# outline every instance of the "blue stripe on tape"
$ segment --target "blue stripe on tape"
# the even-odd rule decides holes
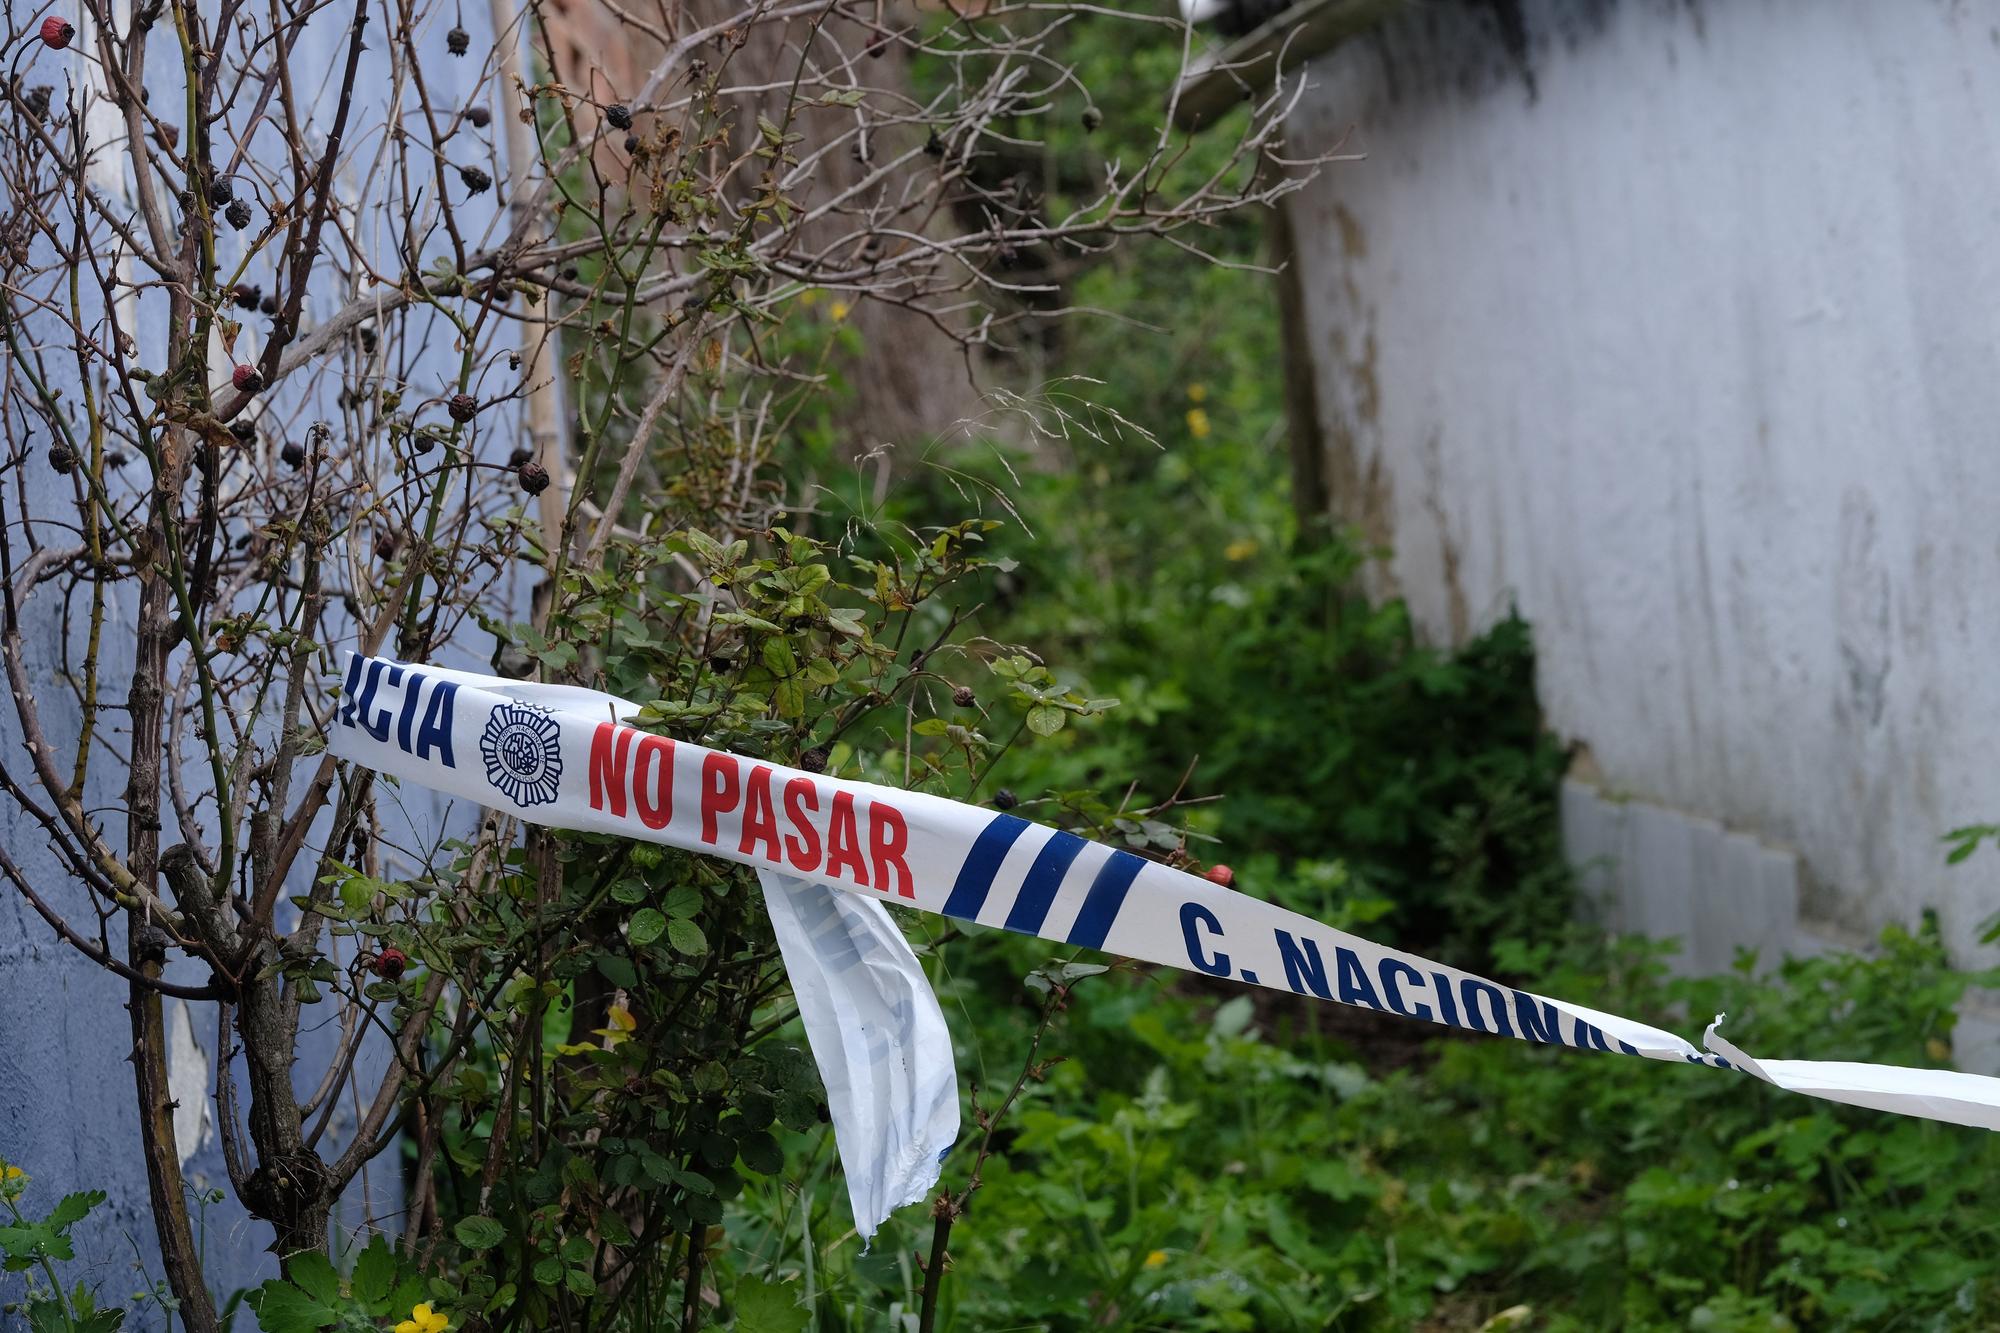
[[[1102,948],[1130,887],[1145,864],[1142,858],[1123,850],[1114,852],[1098,871],[1067,939],[1067,943],[1095,949]]]
[[[946,915],[965,920],[975,920],[991,889],[994,878],[1009,849],[1029,825],[1024,819],[1000,813],[980,832],[962,866],[953,889],[942,910]]]
[[[1057,831],[1038,853],[1005,922],[1006,929],[1035,935],[1041,931],[1051,906],[1072,863],[1085,845],[1085,840],[1072,833]]]

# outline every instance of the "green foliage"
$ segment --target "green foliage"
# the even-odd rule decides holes
[[[350,1271],[344,1279],[326,1255],[309,1252],[289,1257],[286,1277],[268,1280],[249,1294],[248,1301],[264,1333],[316,1333],[320,1330],[336,1330],[342,1333],[371,1333],[392,1323],[399,1333],[442,1333],[450,1290],[447,1283],[428,1284],[415,1267],[384,1235],[376,1234],[353,1258]]]
[[[1267,1330],[1509,1327],[1506,1311],[1539,1329],[1754,1330],[1990,1327],[2000,1316],[2000,1241],[1984,1223],[1985,1199],[2000,1176],[2000,1143],[1981,1132],[1813,1102],[1716,1071],[1460,1036],[1283,998],[1109,977],[1078,991],[1054,1040],[1065,1058],[1029,1087],[954,1243],[941,1328]],[[1749,961],[1722,978],[1668,979],[1658,950],[1635,941],[1508,946],[1501,961],[1559,995],[1670,1026],[1726,1009],[1732,1037],[1754,1051],[1935,1066],[1948,1058],[1953,1003],[1971,979],[1951,972],[1935,934],[1887,931],[1876,955],[1793,961],[1760,980]],[[873,1327],[864,1313],[910,1298],[901,1268],[876,1256],[922,1245],[927,1218],[898,1218],[870,1257],[830,1238],[813,1255],[823,1328]],[[1028,1007],[1006,1002],[997,975],[1034,947],[984,936],[947,947],[948,1002],[973,1053],[1018,1052]],[[773,1196],[745,1197],[753,1214]],[[746,1223],[746,1247],[766,1235]]]
[[[18,1315],[29,1333],[113,1333],[124,1326],[127,1311],[120,1307],[100,1307],[95,1293],[87,1283],[78,1280],[66,1291],[54,1265],[76,1259],[72,1230],[108,1198],[101,1189],[66,1194],[38,1218],[21,1206],[31,1181],[22,1169],[0,1157],[0,1205],[8,1220],[0,1226],[0,1274],[26,1274],[23,1296],[0,1304],[0,1315]]]

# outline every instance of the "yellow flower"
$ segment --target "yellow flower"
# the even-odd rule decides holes
[[[850,311],[849,305],[843,301],[835,300],[830,307],[831,318],[836,322],[844,321]]]
[[[809,288],[800,293],[798,300],[802,306],[809,308],[815,305],[821,296],[818,288]]]
[[[1189,385],[1187,389],[1187,396],[1190,401],[1198,404],[1205,401],[1207,394],[1206,385],[1198,382]]]
[[[10,1163],[0,1167],[0,1180],[26,1179],[23,1169]]]
[[[1232,562],[1240,562],[1249,559],[1259,551],[1259,543],[1253,538],[1244,537],[1234,540],[1225,547],[1224,552],[1225,558]]]
[[[1186,420],[1189,431],[1197,439],[1206,438],[1210,433],[1210,422],[1205,410],[1199,407],[1188,409],[1186,416]]]
[[[1166,1264],[1168,1257],[1166,1251],[1157,1249],[1150,1252],[1144,1260],[1144,1267],[1148,1269],[1158,1268]]]
[[[395,1326],[394,1333],[443,1333],[451,1326],[448,1318],[443,1312],[434,1312],[428,1303],[420,1303],[414,1307],[411,1318],[400,1322]]]

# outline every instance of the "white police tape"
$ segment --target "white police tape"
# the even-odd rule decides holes
[[[633,706],[590,690],[542,687],[355,656],[348,661],[328,744],[342,758],[545,825],[630,836],[715,856],[890,903],[1149,962],[1454,1028],[1561,1046],[1739,1071],[1806,1096],[1976,1127],[2000,1129],[2000,1080],[1956,1072],[1853,1063],[1752,1059],[1708,1028],[1702,1050],[1673,1034],[1629,1019],[1517,989],[1366,940],[1182,871],[1053,828],[937,796],[812,774],[647,733],[620,723]]]
[[[905,937],[878,900],[841,893],[767,866],[757,872],[774,933],[821,1078],[857,1231],[865,1243],[894,1209],[923,1198],[938,1179],[943,1158],[957,1139],[960,1121],[953,1048],[937,999]],[[417,755],[455,774],[461,758],[474,752],[487,777],[464,790],[416,772],[412,780],[506,810],[559,803],[565,774],[557,713],[623,721],[639,713],[640,706],[599,691],[490,677],[431,666],[415,667],[350,655],[331,745],[335,753],[381,770],[394,771],[369,745]],[[460,736],[461,702],[479,691],[496,699],[483,721]]]

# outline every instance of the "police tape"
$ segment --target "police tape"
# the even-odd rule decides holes
[[[1740,1072],[1804,1096],[1974,1127],[2000,1129],[2000,1079],[1957,1072],[1858,1063],[1753,1059],[1708,1027],[1701,1049],[1669,1031],[1523,990],[1363,939],[1224,886],[1068,832],[946,798],[814,774],[673,739],[625,725],[635,706],[591,689],[539,685],[349,654],[328,739],[332,754],[385,774],[549,826],[632,837],[721,858],[884,902],[1147,962],[1455,1029],[1546,1044]]]

